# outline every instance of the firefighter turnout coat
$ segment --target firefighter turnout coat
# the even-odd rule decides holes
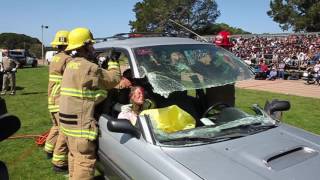
[[[53,113],[59,111],[59,104],[60,90],[61,86],[62,76],[66,67],[66,65],[71,59],[71,57],[64,52],[62,51],[57,54],[53,57],[49,67],[49,74],[48,93],[48,106],[49,112]]]
[[[61,87],[60,108],[59,116],[60,120],[60,126],[61,130],[66,136],[70,136],[78,138],[85,138],[89,140],[96,140],[98,133],[97,122],[94,118],[94,107],[106,97],[106,90],[112,88],[118,84],[120,80],[120,71],[119,66],[115,65],[113,66],[109,66],[108,70],[101,69],[95,64],[82,57],[74,57],[67,65],[63,75]]]
[[[45,151],[48,153],[53,153],[55,147],[57,142],[59,131],[59,120],[58,116],[59,108],[59,102],[60,92],[62,77],[64,71],[67,63],[71,60],[71,57],[65,53],[66,52],[61,51],[53,57],[49,67],[49,72],[48,93],[48,109],[51,115],[51,117],[53,125],[46,140],[45,147]],[[66,154],[67,152],[68,151],[62,151],[58,153],[61,154]],[[53,159],[56,159],[56,152]],[[63,146],[61,141],[59,144]],[[62,160],[61,162],[65,162],[66,161]],[[66,150],[66,148],[63,148],[63,150]],[[64,146],[66,147],[66,143]]]

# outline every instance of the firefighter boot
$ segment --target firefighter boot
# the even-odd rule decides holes
[[[66,173],[67,175],[68,171],[68,166],[63,166],[61,167],[57,166],[53,166],[53,171],[57,173]]]

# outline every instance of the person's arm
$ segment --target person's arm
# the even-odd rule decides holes
[[[119,83],[120,79],[120,74],[119,69],[115,69],[105,70],[101,68],[99,68],[97,64],[91,63],[91,65],[90,69],[88,73],[90,74],[87,80],[88,82],[95,92],[95,103],[98,104],[105,99],[107,94],[106,90],[109,90],[113,88]]]
[[[20,65],[20,64],[17,60],[13,59],[13,61],[15,64],[16,65],[15,68],[16,70]]]
[[[97,70],[98,80],[98,88],[101,89],[111,89],[115,87],[120,81],[120,70],[119,63],[117,62],[113,62],[113,61],[108,63],[108,70],[105,70],[96,66]]]

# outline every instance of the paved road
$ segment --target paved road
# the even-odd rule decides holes
[[[241,81],[236,83],[236,87],[246,89],[259,90],[273,92],[285,94],[301,96],[308,97],[319,98],[320,100],[320,86],[316,85],[305,85],[303,80],[277,80],[273,81],[265,80],[247,80],[245,81]]]

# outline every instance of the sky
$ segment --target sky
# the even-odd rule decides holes
[[[42,31],[44,44],[49,45],[53,39],[55,34],[58,30],[71,30],[77,27],[86,27],[91,30],[95,38],[112,36],[114,34],[126,32],[130,32],[129,20],[135,20],[135,15],[132,10],[134,6],[139,0],[52,0],[1,0],[0,15],[0,33],[9,32],[24,34],[37,38],[42,41]],[[282,32],[277,23],[273,22],[271,18],[265,13],[269,10],[269,0],[216,0],[218,7],[221,13],[216,22],[220,23],[222,22],[234,27],[241,28],[246,31],[254,33],[280,33]],[[41,28],[42,24],[50,27],[47,29]]]

